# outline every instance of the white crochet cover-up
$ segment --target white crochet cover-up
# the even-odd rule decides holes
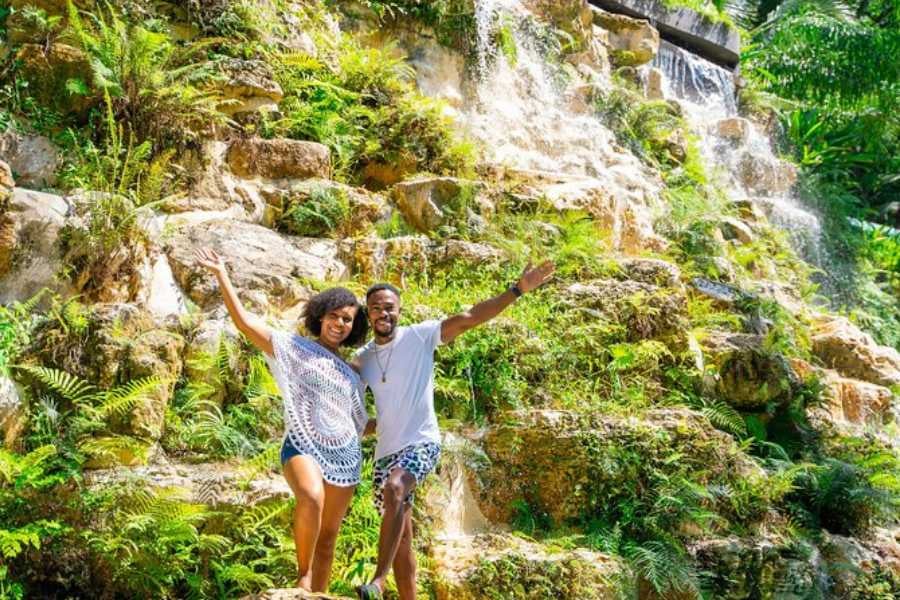
[[[265,356],[283,397],[286,437],[302,455],[311,455],[320,466],[325,481],[338,487],[359,484],[362,458],[360,439],[368,420],[362,394],[359,376],[348,364],[320,345],[301,336],[284,332],[272,332],[273,357]]]

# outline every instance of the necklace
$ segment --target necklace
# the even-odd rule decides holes
[[[392,343],[388,353],[387,361],[383,367],[382,366],[379,353],[378,346],[376,343],[374,347],[375,358],[382,375],[381,380],[382,383],[386,383],[386,373],[389,367],[394,347],[393,343]]]

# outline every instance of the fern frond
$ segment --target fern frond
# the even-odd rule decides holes
[[[100,405],[96,407],[100,414],[104,416],[116,415],[121,416],[132,410],[137,403],[145,399],[153,392],[168,382],[157,376],[151,376],[132,381],[100,394]]]
[[[61,370],[37,366],[26,365],[18,367],[30,374],[47,387],[69,401],[75,404],[89,403],[97,394],[97,388],[81,378]]]

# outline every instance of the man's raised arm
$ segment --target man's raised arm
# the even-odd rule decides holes
[[[516,285],[499,295],[475,305],[465,312],[449,317],[441,323],[441,343],[450,343],[459,335],[494,318],[516,300],[519,295],[529,292],[547,282],[553,274],[555,267],[552,262],[548,261],[533,269],[529,263]]]

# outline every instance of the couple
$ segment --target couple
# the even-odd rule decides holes
[[[393,565],[400,600],[413,600],[416,594],[415,555],[412,543],[412,506],[414,490],[434,468],[440,454],[440,437],[433,403],[434,351],[438,345],[452,342],[458,335],[497,316],[521,295],[546,283],[555,267],[549,261],[536,268],[527,267],[518,282],[503,293],[442,321],[427,321],[408,327],[397,327],[401,310],[400,291],[388,284],[376,284],[368,289],[364,307],[349,290],[334,287],[312,297],[305,308],[305,325],[312,339],[270,329],[261,319],[245,310],[232,287],[223,260],[211,249],[198,250],[197,261],[216,276],[227,308],[238,329],[265,354],[284,398],[286,436],[280,453],[284,474],[296,498],[293,527],[299,573],[298,586],[311,591],[327,590],[338,530],[358,484],[362,459],[360,438],[377,430],[374,478],[374,501],[382,514],[376,571],[371,582],[356,589],[361,599],[381,598],[388,572]],[[340,356],[340,346],[356,346],[365,340],[371,322],[375,338],[357,352],[350,364]],[[360,383],[370,386],[375,398],[377,421],[367,417]]]

